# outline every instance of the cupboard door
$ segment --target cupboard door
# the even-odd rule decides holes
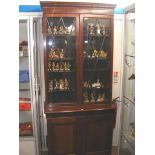
[[[111,85],[112,79],[111,80],[112,72],[112,21],[110,16],[94,15],[81,15],[80,21],[82,22],[82,34],[81,39],[83,43],[82,51],[83,55],[83,103],[87,104],[88,103],[95,103],[99,104],[100,103],[102,104],[111,102],[111,89],[112,89]]]
[[[47,119],[47,123],[48,137],[48,147],[49,155],[54,155],[71,154],[77,154],[77,127],[76,118],[66,117],[62,117],[64,118],[53,118]]]
[[[95,116],[87,117],[85,121],[85,151],[86,155],[101,155],[99,154],[105,155],[103,154],[108,155],[108,152],[110,154],[112,142],[112,138],[113,124],[113,117],[110,115],[97,115]]]
[[[77,64],[78,54],[77,55],[78,47],[77,43],[78,41],[78,34],[79,30],[78,25],[79,24],[78,19],[79,19],[77,15],[66,15],[58,14],[50,15],[50,14],[45,18],[46,28],[45,27],[46,31],[45,30],[46,38],[46,67],[45,69],[47,82],[46,83],[47,99],[48,103],[57,104],[76,103],[77,99],[77,89],[79,84],[77,82],[78,76],[77,72],[78,72]]]

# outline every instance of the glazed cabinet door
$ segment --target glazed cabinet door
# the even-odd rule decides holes
[[[91,103],[100,104],[111,103],[112,87],[111,82],[112,84],[112,65],[113,59],[112,61],[113,39],[113,30],[112,32],[113,23],[112,16],[106,15],[90,15],[84,14],[86,15],[80,15],[81,28],[81,37],[82,43],[81,52],[82,50],[83,67],[82,65],[83,71],[82,75],[83,79],[83,103],[86,104]]]
[[[85,155],[111,155],[112,137],[113,126],[114,120],[112,115],[104,114],[106,115],[100,115],[90,116],[86,118],[85,119],[85,124],[84,133],[85,137],[84,144]]]
[[[78,98],[77,99],[78,94],[79,84],[77,78],[78,80],[79,73],[78,75],[79,69],[77,66],[79,62],[77,61],[79,60],[78,55],[79,23],[79,16],[77,15],[71,14],[46,14],[43,21],[44,25],[44,36],[46,41],[45,52],[45,68],[46,90],[46,102],[55,105],[70,104],[74,104],[77,102]]]
[[[51,118],[47,119],[47,123],[48,137],[48,150],[49,154],[47,155],[65,155],[63,154],[70,155],[77,155],[77,131],[77,123],[76,118],[70,117],[61,117],[57,118]]]

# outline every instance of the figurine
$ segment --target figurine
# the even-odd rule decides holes
[[[64,70],[63,65],[63,63],[60,64],[60,69],[58,70],[63,71]]]
[[[61,49],[60,56],[60,58],[64,58],[64,51],[65,50]]]
[[[85,92],[83,94],[83,99],[85,103],[89,102],[88,98],[88,94],[89,93]]]
[[[91,102],[95,102],[95,93],[93,91],[91,94]]]
[[[88,82],[86,80],[83,85],[84,85],[84,88],[88,88]]]
[[[60,26],[59,30],[59,34],[65,34],[64,27],[62,26]]]
[[[96,50],[94,50],[92,56],[92,58],[98,57],[98,51]]]
[[[59,71],[59,63],[57,61],[55,68],[56,71]]]
[[[52,61],[52,71],[55,71],[56,66],[54,61],[53,63]]]
[[[53,29],[53,34],[56,35],[57,33],[57,27],[55,25]]]
[[[60,79],[59,82],[60,86],[60,90],[64,90],[65,86],[64,80]]]
[[[48,34],[52,34],[52,31],[50,26],[48,26],[48,30],[47,28]]]
[[[64,82],[65,86],[65,89],[68,90],[69,88],[69,83],[67,79],[65,78]]]
[[[51,62],[48,62],[48,71],[51,71]]]
[[[105,36],[106,32],[105,29],[105,25],[102,25],[101,28],[101,32],[100,30],[101,35]]]
[[[58,81],[55,79],[54,78],[55,87],[54,88],[55,90],[60,89],[60,85]]]
[[[70,62],[67,62],[66,65],[68,71],[70,71],[70,66],[71,68]]]
[[[95,25],[91,24],[89,26],[89,33],[90,35],[94,35],[94,26]]]
[[[54,87],[54,84],[52,79],[49,83],[49,92],[53,91]]]
[[[106,52],[102,50],[100,52],[100,58],[104,58],[103,59],[107,58],[107,52]]]
[[[105,96],[103,92],[100,96],[100,102],[103,102],[104,100],[104,96]]]
[[[100,33],[101,31],[100,26],[102,25],[98,24],[96,25],[97,31],[97,35],[98,35],[102,34]]]
[[[65,27],[65,34],[70,34],[68,27]]]

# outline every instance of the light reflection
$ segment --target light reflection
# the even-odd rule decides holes
[[[52,44],[52,40],[49,40],[48,45],[51,46],[52,46],[53,42]]]

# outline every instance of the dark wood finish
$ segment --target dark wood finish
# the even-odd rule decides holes
[[[61,155],[65,154],[88,155],[111,155],[112,135],[113,129],[115,125],[116,112],[117,106],[112,104],[112,84],[113,62],[113,12],[115,5],[104,4],[100,3],[90,3],[68,2],[45,2],[45,1],[41,3],[43,10],[43,30],[42,30],[44,37],[44,58],[45,80],[45,96],[45,112],[47,120],[47,130],[48,134],[47,138],[48,144],[48,151],[49,155]],[[48,58],[46,48],[46,38],[48,35],[46,29],[46,21],[48,17],[76,17],[76,63],[77,67],[76,74],[76,98],[75,102],[70,102],[54,104],[48,101],[48,77],[47,73],[48,65]],[[109,98],[103,104],[97,103],[83,103],[82,99],[83,97],[83,90],[84,72],[83,66],[84,62],[83,53],[84,48],[83,41],[83,29],[84,25],[83,20],[84,17],[98,18],[105,19],[109,19],[111,27],[110,32],[110,36],[111,40],[110,45],[110,69],[108,78],[110,82],[106,86],[109,90]],[[105,72],[101,70],[100,68],[100,72]]]

